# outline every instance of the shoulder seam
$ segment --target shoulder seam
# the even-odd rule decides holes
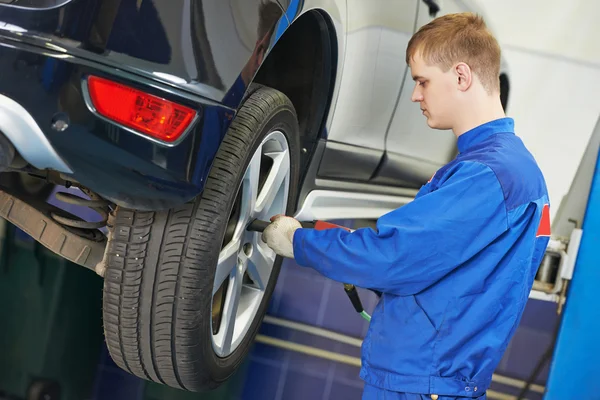
[[[509,222],[508,211],[506,201],[507,198],[505,190],[495,170],[490,166],[480,161],[470,160],[465,160],[464,163],[469,163],[478,164],[483,166],[488,169],[493,173],[495,178],[499,185],[502,192],[503,198],[503,202],[505,214],[505,219],[506,227],[508,230],[509,226]]]

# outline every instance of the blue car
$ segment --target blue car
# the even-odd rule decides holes
[[[267,308],[282,261],[261,239],[260,234],[246,230],[249,223],[283,213],[305,220],[346,218],[373,219],[410,201],[432,174],[457,154],[453,133],[429,130],[417,104],[411,103],[412,84],[404,53],[412,33],[438,15],[476,9],[466,1],[404,0],[193,0],[0,0],[0,171],[0,215],[61,256],[104,276],[103,312],[106,340],[111,356],[120,367],[140,377],[184,390],[198,391],[217,387],[231,376],[247,354]],[[81,219],[66,211],[68,205],[88,207],[99,214],[95,219]],[[509,76],[504,61],[500,80],[504,106],[508,102]],[[48,200],[51,185],[67,188]]]

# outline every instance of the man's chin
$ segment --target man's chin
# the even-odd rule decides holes
[[[440,130],[447,130],[451,128],[441,125],[443,124],[437,123],[435,122],[437,121],[430,119],[432,118],[427,118],[427,124],[431,129]]]
[[[433,129],[438,129],[437,125],[434,120],[433,120],[429,117],[427,117],[426,122],[429,127]]]

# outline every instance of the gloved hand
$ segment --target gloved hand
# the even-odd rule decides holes
[[[277,215],[271,218],[272,223],[262,232],[262,240],[279,255],[290,258],[294,258],[293,249],[293,236],[296,229],[301,228],[300,222],[291,217],[281,215]]]

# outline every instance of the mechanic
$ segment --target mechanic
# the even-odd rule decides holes
[[[316,230],[300,228],[300,223],[291,217],[275,216],[263,233],[263,240],[279,255],[294,258],[299,265],[313,268],[331,279],[382,292],[362,347],[361,378],[366,382],[362,399],[436,399],[485,398],[493,373],[518,325],[550,235],[549,202],[545,181],[534,159],[514,132],[513,120],[504,116],[499,87],[500,47],[480,16],[468,13],[441,16],[421,28],[408,43],[406,59],[416,84],[412,96],[413,101],[419,103],[430,128],[445,130],[451,129],[456,136],[459,153],[454,160],[437,171],[428,183],[421,188],[413,201],[379,218],[375,229],[364,228],[349,232],[343,229]]]

